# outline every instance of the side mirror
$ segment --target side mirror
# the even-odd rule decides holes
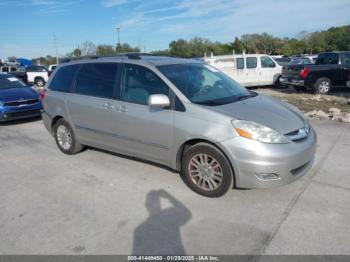
[[[170,106],[170,101],[168,96],[161,94],[152,94],[154,95],[150,95],[148,99],[148,105],[151,107],[155,107],[164,108]]]

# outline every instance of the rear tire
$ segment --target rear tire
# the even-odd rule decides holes
[[[44,79],[41,77],[37,77],[36,79],[35,77],[34,84],[39,87],[44,87],[46,83]]]
[[[53,129],[54,131],[54,135],[56,143],[59,149],[64,153],[70,155],[76,154],[82,151],[83,150],[83,146],[79,143],[77,141],[74,134],[73,130],[69,124],[63,119],[59,119],[55,124]]]
[[[323,94],[328,94],[332,87],[332,83],[330,79],[328,78],[321,78],[317,80],[314,85],[314,90],[316,93]]]
[[[229,190],[232,185],[233,179],[233,172],[230,163],[224,154],[214,146],[206,143],[199,143],[185,150],[182,159],[182,163],[181,174],[185,182],[194,192],[207,197],[219,197],[224,195]]]

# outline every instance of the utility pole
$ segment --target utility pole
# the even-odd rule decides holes
[[[116,30],[117,30],[118,40],[118,45],[120,46],[121,45],[120,38],[120,32],[121,28],[119,27],[117,27]]]
[[[58,56],[57,41],[56,35],[55,32],[53,38],[54,36],[54,42],[56,57],[56,63],[59,64]]]

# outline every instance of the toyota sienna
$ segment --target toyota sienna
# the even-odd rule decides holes
[[[305,175],[311,167],[314,160],[316,145],[316,133],[300,111],[292,105],[276,99],[249,91],[217,69],[200,61],[194,60],[137,54],[126,54],[121,56],[93,58],[71,62],[59,65],[48,82],[46,92],[42,95],[44,108],[43,121],[47,129],[55,138],[58,147],[64,154],[74,154],[80,152],[85,146],[89,146],[119,153],[162,164],[180,172],[184,180],[191,189],[200,194],[210,197],[218,197],[227,192],[231,187],[242,188],[266,188],[288,184]]]

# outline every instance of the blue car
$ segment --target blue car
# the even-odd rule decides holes
[[[0,122],[27,118],[40,116],[42,111],[42,104],[38,92],[31,87],[26,85],[21,81],[17,78],[11,75],[7,74],[0,74]]]

